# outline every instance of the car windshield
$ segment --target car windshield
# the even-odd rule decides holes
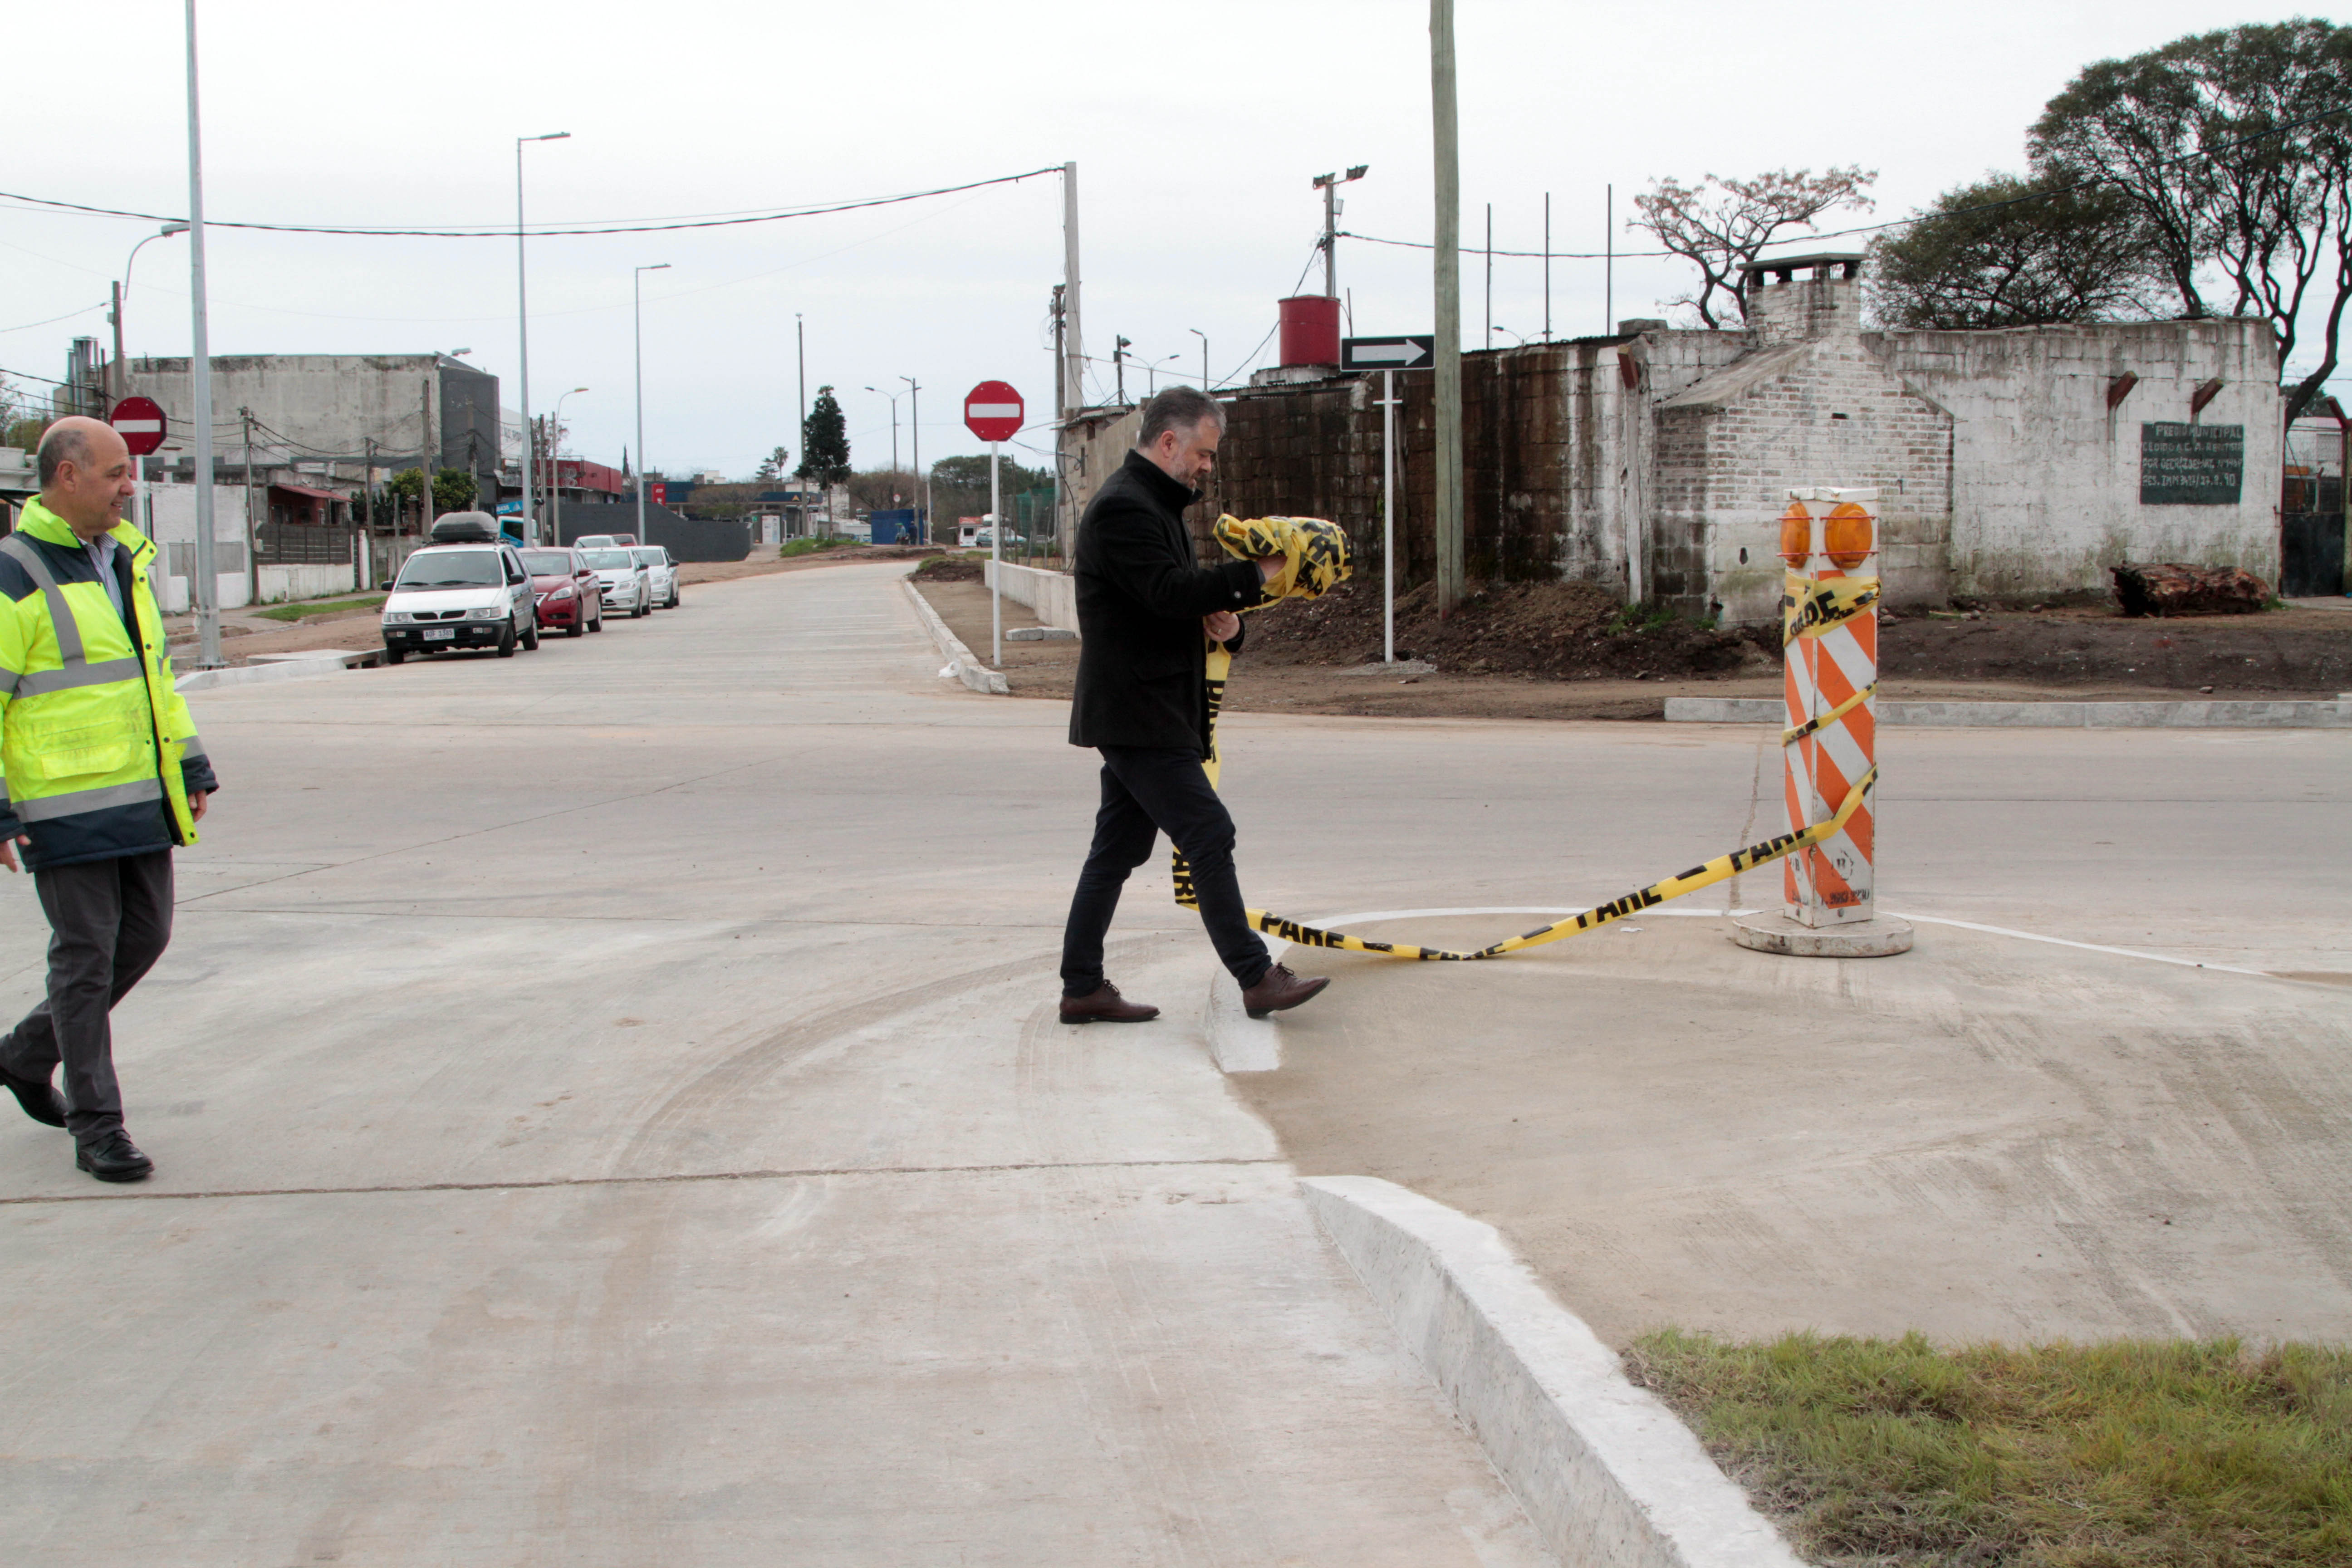
[[[573,569],[568,552],[542,551],[522,552],[521,558],[527,571],[535,575],[570,575]]]
[[[636,548],[630,552],[637,562],[649,567],[659,566],[663,563],[659,551],[649,548]]]
[[[635,563],[629,551],[618,549],[599,549],[582,552],[583,557],[592,568],[602,569],[630,568]]]
[[[399,589],[499,585],[504,579],[498,553],[488,550],[477,551],[421,552],[412,556],[404,567],[394,585]]]

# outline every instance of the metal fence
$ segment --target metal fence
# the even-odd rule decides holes
[[[331,565],[352,563],[356,559],[356,530],[351,528],[264,522],[257,526],[257,558],[260,563],[284,565]]]

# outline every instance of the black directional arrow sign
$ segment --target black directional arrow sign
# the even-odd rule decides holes
[[[1342,341],[1340,369],[1352,371],[1404,370],[1427,367],[1433,363],[1433,336],[1426,335],[1349,338]]]

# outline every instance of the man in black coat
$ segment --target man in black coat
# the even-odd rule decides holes
[[[1065,1023],[1142,1021],[1159,1009],[1127,1001],[1103,975],[1104,942],[1128,874],[1150,856],[1158,832],[1165,832],[1189,861],[1203,923],[1253,1016],[1295,1006],[1322,991],[1328,979],[1303,980],[1270,959],[1246,918],[1234,862],[1235,827],[1202,767],[1210,747],[1205,659],[1212,640],[1237,650],[1243,635],[1238,609],[1284,567],[1281,556],[1200,566],[1181,515],[1211,472],[1223,426],[1223,411],[1204,393],[1179,385],[1146,404],[1137,446],[1088,504],[1078,527],[1074,572],[1082,645],[1068,741],[1101,752],[1101,805],[1066,927],[1060,1015]]]

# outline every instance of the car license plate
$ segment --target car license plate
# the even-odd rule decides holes
[[[454,640],[456,633],[455,628],[425,629],[422,634],[423,640]]]

